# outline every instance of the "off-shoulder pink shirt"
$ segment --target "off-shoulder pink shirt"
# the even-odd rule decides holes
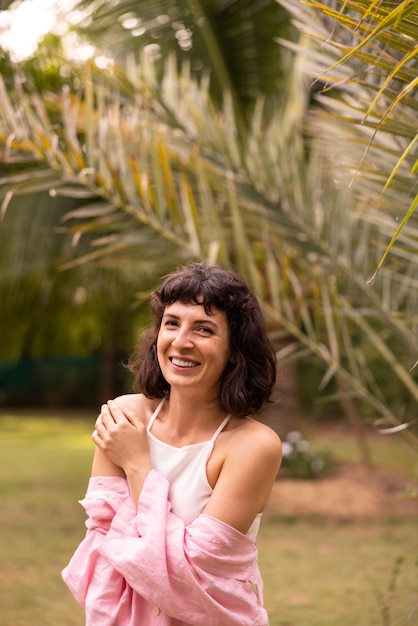
[[[172,513],[168,496],[169,482],[153,469],[145,480],[136,511],[126,479],[116,477],[91,477],[85,499],[81,503],[88,515],[86,536],[63,572],[63,578],[76,599],[85,608],[86,626],[268,626],[267,613],[263,606],[262,582],[257,562],[258,552],[254,541],[230,526],[208,515],[201,514],[188,525]]]

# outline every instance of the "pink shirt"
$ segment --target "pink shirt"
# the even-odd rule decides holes
[[[268,626],[268,616],[263,606],[262,582],[257,563],[258,552],[254,541],[228,525],[210,516],[201,514],[188,525],[172,513],[168,498],[169,482],[154,470],[150,471],[140,495],[136,512],[126,479],[115,477],[91,477],[85,499],[81,503],[88,515],[86,536],[63,572],[63,578],[78,602],[85,608],[86,626]]]

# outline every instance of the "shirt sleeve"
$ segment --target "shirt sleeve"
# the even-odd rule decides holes
[[[91,598],[88,581],[103,582],[102,589],[97,588],[95,594],[112,593],[116,585],[119,594],[124,584],[136,594],[166,615],[186,624],[209,624],[227,626],[268,626],[267,615],[262,605],[262,584],[257,565],[257,551],[254,541],[221,521],[206,515],[201,515],[188,526],[172,513],[168,495],[169,482],[152,469],[145,482],[136,509],[129,495],[122,500],[109,525],[109,516],[112,506],[95,504],[86,508],[88,513],[95,512],[87,523],[89,529],[81,551],[81,560],[89,560],[92,571],[86,573],[86,566],[80,576],[86,580],[76,584],[83,597]],[[76,561],[71,561],[66,571],[65,582],[80,577],[74,568]],[[107,577],[97,576],[97,571],[110,567]],[[104,523],[103,510],[107,508],[107,524],[99,526],[98,520]],[[92,533],[101,535],[101,540],[88,539]],[[84,500],[91,503],[91,493]]]
[[[107,589],[108,602],[103,610],[109,612],[109,606],[116,606],[115,611],[120,603],[120,596],[123,595],[126,584],[122,576],[112,568],[108,562],[99,555],[98,548],[105,541],[115,515],[124,502],[130,498],[129,488],[126,479],[119,477],[91,477],[89,483],[86,497],[80,501],[88,516],[86,523],[87,531],[85,538],[75,552],[66,568],[62,571],[62,576],[78,603],[87,610],[89,590],[95,590],[97,586],[102,590]],[[112,597],[108,596],[110,588],[114,590]],[[100,601],[97,605],[97,610],[100,610]],[[93,593],[89,595],[97,595]]]

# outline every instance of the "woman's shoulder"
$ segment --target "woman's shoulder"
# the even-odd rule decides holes
[[[279,435],[271,428],[265,424],[253,418],[248,417],[246,418],[232,418],[229,431],[230,441],[236,451],[257,450],[260,456],[266,456],[270,458],[281,458],[282,450],[282,445]]]
[[[228,485],[233,489],[238,488],[242,494],[242,488],[249,499],[255,498],[255,501],[259,502],[259,511],[263,510],[269,496],[272,485],[278,474],[282,458],[282,448],[280,438],[276,432],[268,426],[252,418],[231,418],[230,430],[225,432],[226,436],[219,451],[218,462],[222,468],[218,478],[224,485]],[[245,482],[245,488],[241,487]]]
[[[113,399],[122,409],[125,408],[137,414],[142,419],[145,424],[147,424],[153,413],[161,400],[159,399],[153,399],[147,398],[143,393],[133,393],[129,394],[124,394]]]

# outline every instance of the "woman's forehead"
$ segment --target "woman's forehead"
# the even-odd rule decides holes
[[[225,312],[214,305],[208,305],[202,301],[203,302],[190,302],[179,300],[177,300],[164,306],[164,315],[175,312],[186,314],[195,314],[199,316],[210,317],[226,317]]]

